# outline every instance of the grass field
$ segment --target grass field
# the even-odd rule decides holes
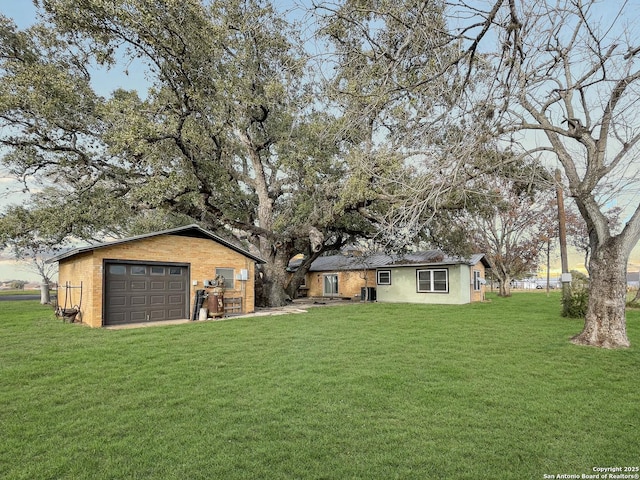
[[[485,479],[543,479],[544,475],[593,474],[593,467],[636,467],[640,465],[640,311],[628,312],[628,332],[633,348],[619,352],[573,346],[567,339],[581,330],[582,321],[560,318],[559,296],[518,293],[511,298],[464,306],[419,306],[372,304],[310,309],[308,314],[248,318],[128,330],[102,330],[61,323],[37,302],[0,302],[0,478],[7,479]]]
[[[40,295],[40,290],[4,290],[0,291],[0,296],[11,295]]]

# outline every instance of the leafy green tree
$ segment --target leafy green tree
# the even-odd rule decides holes
[[[476,134],[464,121],[462,87],[463,83],[452,67],[463,54],[451,40],[446,22],[444,2],[379,0],[359,1],[346,0],[341,2],[318,2],[314,11],[318,19],[320,38],[329,42],[331,61],[335,63],[332,73],[324,84],[324,92],[332,107],[340,113],[341,137],[351,173],[341,199],[343,208],[354,208],[375,224],[379,241],[392,249],[401,249],[412,243],[439,208],[452,208],[469,175],[460,171],[461,162],[472,152],[470,137]],[[456,141],[464,136],[468,140],[464,143]]]
[[[371,229],[370,223],[352,206],[336,208],[349,175],[334,134],[335,118],[317,109],[317,101],[307,84],[310,78],[309,63],[289,22],[267,2],[230,0],[208,3],[193,0],[163,1],[44,0],[37,3],[48,22],[21,33],[5,19],[2,29],[6,41],[1,61],[0,111],[5,134],[0,141],[12,150],[3,160],[18,178],[54,181],[57,197],[73,199],[78,208],[64,208],[75,221],[58,231],[66,238],[98,237],[106,231],[131,232],[164,222],[175,224],[194,222],[244,244],[268,261],[261,272],[263,303],[281,305],[297,286],[285,274],[288,261],[297,252],[307,253],[302,272],[323,249],[341,245],[349,237]],[[133,91],[117,90],[106,99],[94,94],[86,65],[94,62],[105,67],[134,60],[145,64],[151,87],[143,98]],[[93,216],[102,206],[108,210]]]

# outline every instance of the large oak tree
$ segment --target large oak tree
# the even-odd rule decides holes
[[[175,223],[194,222],[243,243],[267,260],[260,277],[264,304],[281,305],[297,286],[286,275],[287,262],[295,253],[307,253],[301,273],[323,249],[339,246],[352,235],[366,235],[372,228],[351,202],[340,202],[341,191],[348,177],[348,167],[341,157],[332,115],[319,110],[309,82],[312,77],[307,57],[292,26],[269,2],[229,0],[207,3],[194,0],[162,1],[45,0],[36,2],[47,22],[21,33],[3,19],[0,95],[1,142],[12,150],[3,159],[13,173],[27,184],[34,176],[53,184],[58,196],[76,200],[68,204],[67,218],[79,219],[59,231],[63,238],[88,238],[107,231],[131,232],[141,225],[151,226],[150,218]],[[120,61],[144,64],[151,87],[143,97],[134,91],[118,90],[105,99],[92,90],[90,64],[108,67]],[[82,210],[94,211],[102,205],[114,213],[111,224],[81,216]]]

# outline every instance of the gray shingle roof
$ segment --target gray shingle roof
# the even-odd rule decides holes
[[[429,251],[416,252],[401,254],[391,254],[375,253],[370,255],[358,256],[336,255],[319,257],[312,263],[309,272],[357,270],[372,269],[396,266],[415,265],[415,266],[436,265],[449,265],[462,264],[475,265],[481,261],[488,267],[484,254],[475,254],[468,258],[454,257],[448,256],[439,250],[427,250]],[[301,261],[296,261],[289,264],[290,269],[294,270],[300,265]]]

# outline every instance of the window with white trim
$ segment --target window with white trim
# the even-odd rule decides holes
[[[448,285],[448,269],[425,269],[423,270],[417,270],[416,274],[417,292],[424,293],[448,293],[449,290]]]
[[[378,270],[377,273],[377,284],[380,285],[391,285],[391,271],[389,270]]]
[[[234,277],[235,273],[233,268],[216,268],[215,271],[216,277],[221,276],[224,278],[224,285],[225,289],[234,289]]]
[[[477,270],[473,270],[473,280],[474,290],[476,291],[480,291],[481,289],[481,272]]]

